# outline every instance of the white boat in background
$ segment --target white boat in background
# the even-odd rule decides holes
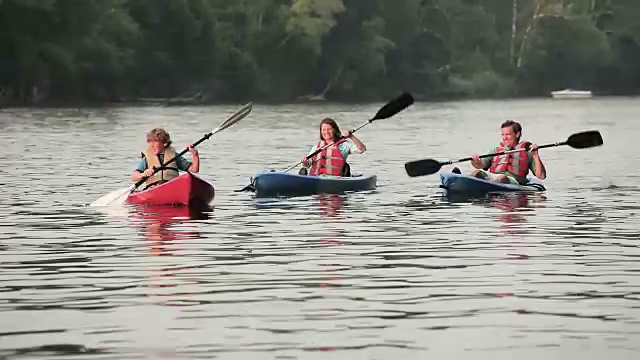
[[[587,90],[583,90],[563,89],[565,90],[551,92],[552,98],[565,99],[589,98],[593,96],[591,91]]]

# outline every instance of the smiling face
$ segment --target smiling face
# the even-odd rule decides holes
[[[331,142],[333,141],[335,132],[333,128],[330,124],[325,123],[321,125],[321,130],[320,128],[322,139],[327,142]]]
[[[505,146],[514,147],[518,144],[520,138],[520,134],[519,132],[515,132],[514,126],[506,126],[502,128],[501,129],[501,136],[502,142]]]
[[[320,139],[328,143],[333,142],[338,140],[340,136],[340,130],[337,124],[332,118],[326,118],[321,121],[320,126]]]

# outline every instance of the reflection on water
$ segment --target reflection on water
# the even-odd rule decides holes
[[[505,254],[505,258],[521,260],[529,259],[527,248],[520,245],[520,241],[526,241],[526,236],[531,235],[531,227],[530,222],[536,215],[536,211],[545,207],[544,203],[548,198],[542,193],[529,194],[521,193],[491,193],[481,197],[475,196],[469,196],[457,193],[450,193],[443,191],[442,200],[452,204],[466,204],[499,210],[493,221],[497,222],[496,229],[500,230],[499,237],[503,238],[500,245],[506,248],[510,247],[509,252]]]
[[[139,232],[145,240],[151,256],[172,256],[172,260],[176,257],[184,256],[184,252],[192,245],[188,243],[204,239],[205,235],[197,229],[199,223],[210,219],[213,208],[188,206],[132,206],[130,213],[130,218],[135,227],[139,228]],[[172,307],[179,306],[190,306],[200,303],[192,298],[188,294],[184,294],[182,288],[197,281],[185,279],[191,271],[197,270],[198,266],[187,264],[182,260],[174,261],[164,261],[150,271],[148,287],[149,289],[148,296],[155,300],[153,304]]]
[[[341,210],[343,206],[344,200],[342,195],[332,194],[322,194],[317,196],[320,208],[321,208],[321,216],[326,217],[335,217],[339,215]]]
[[[491,193],[481,197],[455,193],[449,193],[443,190],[443,200],[453,204],[473,204],[501,210],[497,219],[501,223],[500,227],[504,230],[505,234],[516,234],[520,231],[526,231],[524,224],[528,222],[528,217],[536,214],[535,210],[544,207],[544,202],[548,198],[542,193],[529,194],[521,193]]]
[[[200,145],[202,177],[216,186],[215,210],[183,207],[149,207],[93,208],[85,206],[102,195],[127,185],[139,151],[141,134],[159,125],[167,126],[178,148],[195,140],[237,107],[127,108],[112,110],[49,110],[0,112],[0,141],[7,147],[0,157],[7,165],[0,173],[0,181],[5,187],[0,205],[0,358],[164,359],[253,358],[303,359],[329,356],[336,359],[461,358],[537,360],[541,358],[636,359],[640,350],[640,229],[639,156],[627,150],[640,132],[640,102],[593,100],[579,103],[533,100],[416,104],[398,116],[363,128],[360,137],[367,145],[367,153],[349,160],[354,168],[378,175],[379,188],[372,192],[324,195],[284,199],[253,199],[250,194],[233,192],[258,170],[284,167],[308,151],[309,141],[317,138],[317,121],[324,116],[337,116],[345,128],[355,127],[376,111],[379,105],[255,106],[251,115]],[[468,155],[495,145],[501,118],[519,118],[529,138],[541,144],[557,141],[574,132],[596,127],[609,142],[597,149],[578,150],[561,147],[541,151],[548,173],[546,193],[538,195],[502,194],[479,198],[449,197],[438,188],[438,175],[409,179],[401,165],[408,160]]]
[[[207,208],[184,206],[140,206],[135,208],[131,212],[132,223],[141,230],[140,232],[148,242],[153,254],[157,256],[166,255],[171,255],[171,250],[176,243],[179,244],[181,240],[197,239],[203,237],[202,233],[194,229],[190,226],[186,229],[180,229],[179,225],[185,223],[189,223],[195,220],[202,221],[210,219],[210,213],[213,209]]]

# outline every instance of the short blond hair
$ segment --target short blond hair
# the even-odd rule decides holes
[[[165,130],[161,128],[155,128],[153,129],[147,133],[146,137],[147,141],[159,141],[163,143],[167,146],[171,145],[171,141],[169,133]]]

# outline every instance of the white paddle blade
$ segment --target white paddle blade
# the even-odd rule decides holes
[[[248,115],[252,110],[252,102],[249,102],[240,109],[216,128],[216,129],[211,132],[214,134],[227,128],[231,126],[239,121]]]
[[[133,185],[129,186],[129,187],[117,190],[107,194],[101,197],[92,203],[91,202],[90,206],[106,206],[123,204],[134,186]]]

